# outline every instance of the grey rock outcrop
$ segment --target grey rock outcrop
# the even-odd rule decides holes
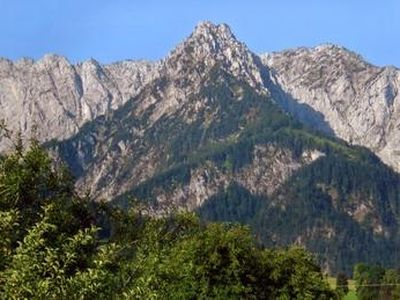
[[[214,67],[222,68],[237,78],[246,82],[251,86],[259,91],[265,91],[265,84],[262,72],[262,65],[259,57],[251,52],[244,43],[238,41],[227,24],[216,25],[209,22],[201,22],[196,27],[193,33],[183,42],[179,45],[168,55],[162,68],[167,75],[174,77],[183,75],[189,71],[192,76],[196,74],[200,76]]]
[[[55,55],[47,55],[38,61],[24,59],[14,62],[4,59],[0,59],[0,119],[4,120],[10,130],[21,131],[23,137],[29,138],[35,126],[37,137],[42,142],[52,139],[65,139],[76,133],[82,125],[100,115],[104,115],[119,107],[129,99],[138,93],[141,86],[151,79],[155,65],[147,62],[127,61],[103,66],[93,59],[73,66],[66,58]],[[1,142],[0,149],[4,150],[8,146]]]
[[[351,143],[367,147],[377,154],[384,162],[396,170],[400,172],[400,97],[398,93],[400,85],[400,71],[393,67],[377,67],[368,63],[358,55],[342,47],[331,45],[323,45],[313,48],[303,48],[262,55],[262,59],[265,65],[272,69],[272,76],[277,84],[281,87],[284,94],[276,97],[284,108],[295,114],[305,122],[318,127]]]
[[[300,157],[296,157],[291,150],[271,145],[256,145],[252,155],[252,163],[241,169],[236,172],[228,172],[216,166],[213,162],[209,161],[201,167],[191,171],[189,182],[183,186],[179,185],[171,191],[167,191],[159,189],[155,195],[158,207],[165,207],[165,211],[172,208],[185,209],[190,211],[194,211],[202,206],[206,201],[219,192],[226,190],[230,184],[238,184],[257,196],[270,196],[297,170],[305,166],[310,164],[325,154],[316,150],[310,150],[304,151]]]

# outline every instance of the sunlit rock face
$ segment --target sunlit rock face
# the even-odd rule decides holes
[[[165,113],[173,113],[176,107],[190,95],[198,92],[211,70],[217,68],[222,69],[248,84],[259,92],[266,94],[274,91],[274,98],[285,109],[293,113],[303,121],[319,129],[342,138],[351,143],[365,146],[372,150],[387,164],[397,171],[400,170],[400,114],[400,108],[398,92],[400,73],[394,66],[381,68],[369,64],[358,55],[342,47],[333,45],[323,45],[313,48],[301,48],[257,56],[238,40],[226,24],[216,25],[209,22],[200,22],[192,34],[179,45],[164,59],[156,63],[141,61],[126,61],[105,65],[93,60],[71,65],[66,58],[55,55],[47,55],[37,61],[25,58],[15,62],[0,58],[0,116],[11,130],[20,131],[28,139],[35,127],[37,139],[44,142],[53,139],[61,140],[76,134],[83,124],[99,116],[108,114],[136,96],[147,84],[156,79],[168,78],[173,83],[159,95],[164,101],[158,101],[156,95],[145,100],[137,110],[139,114],[157,101],[157,106],[151,117],[152,123]],[[2,140],[0,150],[8,149],[8,143]]]
[[[90,60],[74,65],[65,58],[57,55],[45,55],[41,60],[35,61],[28,59],[24,59],[14,62],[4,59],[0,59],[0,118],[5,121],[8,129],[15,131],[21,131],[23,137],[30,138],[35,127],[37,139],[43,142],[52,139],[64,139],[76,133],[84,123],[119,107],[136,94],[145,83],[151,79],[155,65],[147,62],[126,61],[103,66],[94,60]],[[0,149],[5,149],[8,145],[4,142],[0,144]]]
[[[296,115],[304,121],[312,124],[351,143],[368,147],[374,152],[387,164],[396,170],[400,171],[400,106],[400,97],[398,93],[400,85],[400,71],[393,67],[377,67],[368,63],[360,56],[342,47],[331,45],[323,45],[313,48],[303,48],[262,55],[262,59],[265,65],[271,68],[275,82],[281,87],[283,94],[280,98],[284,107]]]

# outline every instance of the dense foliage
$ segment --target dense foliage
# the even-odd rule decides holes
[[[337,293],[343,297],[344,296],[349,292],[348,280],[347,275],[341,272],[339,272],[336,277],[336,289]]]
[[[357,264],[354,268],[354,277],[356,284],[356,288],[358,299],[363,300],[391,300],[400,299],[400,269],[386,269],[380,266],[376,265]]]
[[[0,159],[0,299],[102,299],[106,298],[149,299],[331,299],[333,295],[310,254],[299,248],[276,250],[262,249],[255,244],[247,227],[229,224],[201,223],[197,217],[188,213],[178,213],[163,217],[151,217],[140,204],[133,205],[128,212],[99,203],[92,203],[88,197],[80,197],[74,191],[72,178],[65,169],[56,167],[48,155],[34,142],[31,147],[25,151],[22,146]]]

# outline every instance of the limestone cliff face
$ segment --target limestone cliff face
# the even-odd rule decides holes
[[[276,101],[303,121],[354,144],[366,146],[378,155],[383,161],[394,169],[400,171],[400,107],[398,91],[400,84],[400,71],[392,67],[379,68],[366,62],[358,55],[342,47],[331,45],[324,45],[313,48],[302,48],[257,56],[235,37],[228,26],[202,22],[197,26],[192,34],[160,62],[126,61],[105,65],[92,60],[74,65],[62,56],[47,55],[38,61],[24,59],[14,62],[0,58],[0,119],[4,119],[10,130],[22,131],[23,136],[31,137],[33,127],[37,126],[37,137],[43,142],[52,139],[63,140],[77,133],[83,124],[100,116],[109,114],[137,95],[150,83],[160,89],[142,98],[133,113],[139,117],[151,108],[152,112],[148,119],[154,124],[162,115],[171,115],[193,95],[199,91],[213,69],[223,70],[249,85],[259,93],[268,95],[272,92]],[[204,101],[198,100],[185,112],[188,123],[204,105]],[[0,141],[0,150],[8,149],[5,141]],[[239,95],[241,91],[233,91]]]
[[[31,137],[33,127],[37,127],[37,138],[43,142],[53,139],[62,140],[76,134],[85,122],[90,121],[101,115],[107,115],[121,106],[138,94],[147,83],[153,82],[153,86],[159,85],[160,91],[146,97],[142,97],[135,114],[139,116],[149,108],[157,104],[150,118],[154,123],[161,115],[172,113],[191,95],[198,92],[212,68],[221,68],[249,84],[260,91],[266,92],[260,70],[261,63],[258,57],[250,52],[245,45],[237,40],[227,25],[217,25],[207,22],[202,22],[197,26],[192,35],[179,45],[162,61],[155,63],[140,61],[124,61],[107,65],[103,65],[92,59],[75,65],[71,64],[66,58],[56,55],[47,55],[37,61],[23,59],[15,62],[5,59],[0,59],[0,119],[4,120],[10,130],[22,132],[24,137]],[[4,141],[0,145],[0,150],[8,148]],[[168,84],[167,88],[160,88],[167,78]]]
[[[393,67],[376,67],[366,62],[358,55],[342,47],[331,45],[324,45],[313,48],[302,48],[263,55],[262,59],[265,65],[272,69],[272,75],[276,84],[282,88],[281,95],[276,97],[283,106],[304,121],[318,127],[351,143],[367,147],[377,154],[384,162],[396,170],[400,171],[400,111],[400,97],[398,93],[400,85],[400,71]]]
[[[143,85],[152,77],[154,65],[146,62],[127,61],[104,66],[94,60],[90,60],[73,66],[66,58],[55,55],[47,55],[38,61],[24,59],[14,62],[4,59],[0,59],[0,119],[4,120],[10,130],[21,131],[23,136],[29,138],[33,128],[37,127],[37,138],[43,142],[54,138],[61,140],[75,134],[84,123],[119,107],[138,92]],[[0,143],[0,149],[8,148],[5,143]]]

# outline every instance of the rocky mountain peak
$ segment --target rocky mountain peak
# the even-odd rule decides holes
[[[33,64],[38,68],[46,68],[46,69],[71,67],[72,65],[68,60],[66,57],[55,54],[45,54],[42,58],[35,63]]]
[[[400,170],[399,155],[400,144],[396,138],[399,134],[400,98],[398,90],[400,79],[400,71],[392,67],[378,67],[369,63],[360,55],[341,46],[329,44],[310,48],[301,48],[263,55],[262,60],[264,64],[274,71],[277,83],[285,92],[284,107],[299,117],[303,121],[315,127],[314,120],[319,118],[320,128],[327,128],[329,132],[353,144],[365,146],[371,149],[386,163],[398,171]],[[323,116],[322,120],[319,116]]]
[[[80,70],[83,76],[91,76],[100,77],[104,76],[104,72],[102,67],[99,62],[98,62],[94,59],[89,59],[89,60],[82,62],[84,63],[79,64],[77,69]]]
[[[67,58],[54,54],[48,54],[36,61],[25,57],[16,61],[0,58],[0,119],[4,120],[10,130],[22,132],[23,137],[30,138],[32,127],[38,127],[37,136],[40,141],[44,142],[54,138],[59,139],[65,139],[76,133],[84,123],[119,107],[138,93],[141,87],[147,83],[153,76],[154,67],[152,63],[127,61],[116,64],[104,65],[93,59],[77,64],[70,63]],[[0,141],[0,151],[7,150],[9,146]]]
[[[99,62],[93,58],[91,58],[81,63],[80,64],[80,65],[85,66],[87,66],[93,68],[101,68],[101,66]]]
[[[193,32],[191,38],[202,39],[209,42],[218,44],[221,41],[230,41],[233,43],[237,42],[236,38],[227,24],[214,24],[207,21],[203,21],[198,24],[195,28]]]
[[[329,44],[322,44],[312,48],[302,47],[282,51],[263,54],[261,56],[264,63],[270,66],[276,65],[289,64],[296,60],[296,68],[301,62],[301,66],[305,68],[309,68],[311,64],[318,64],[319,68],[335,69],[339,68],[349,73],[361,71],[370,68],[374,68],[374,66],[365,61],[365,59],[360,55],[342,46],[328,43]]]
[[[220,68],[241,80],[246,82],[260,92],[266,93],[263,75],[262,76],[264,66],[261,63],[259,57],[252,53],[245,44],[237,40],[228,25],[224,24],[217,25],[210,22],[201,22],[196,27],[192,34],[172,51],[168,57],[163,62],[162,72],[174,77],[183,77],[187,78],[196,77],[200,80],[207,73],[215,67]]]
[[[18,68],[24,68],[33,66],[35,62],[32,58],[25,57],[18,60],[14,63],[13,64]],[[10,63],[12,63],[11,60]]]
[[[13,68],[13,62],[10,60],[4,58],[0,58],[0,73],[6,72],[7,71]]]
[[[324,52],[328,51],[335,52],[343,52],[352,53],[358,56],[360,56],[359,55],[343,46],[338,44],[330,43],[325,43],[316,46],[312,48],[307,48],[311,51],[317,51]]]

